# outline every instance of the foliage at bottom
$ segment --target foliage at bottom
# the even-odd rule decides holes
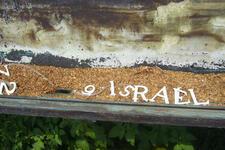
[[[177,127],[167,126],[157,126],[138,124],[103,122],[96,122],[72,120],[67,119],[51,118],[27,117],[4,115],[0,115],[0,149],[7,150],[42,150],[46,149],[51,150],[56,150],[60,149],[67,150],[104,150],[109,149],[132,150],[225,150],[225,129],[196,128]]]

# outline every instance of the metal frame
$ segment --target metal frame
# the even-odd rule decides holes
[[[225,108],[221,107],[204,107],[186,106],[164,105],[135,104],[123,103],[111,103],[91,101],[70,100],[47,98],[16,97],[0,97],[0,114],[9,114],[24,115],[33,116],[52,117],[56,117],[78,119],[90,120],[94,121],[98,120],[103,121],[111,121],[130,122],[135,123],[158,124],[174,125],[185,126],[215,127],[225,128]]]

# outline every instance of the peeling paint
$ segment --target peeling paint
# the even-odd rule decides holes
[[[167,3],[151,1],[147,3],[143,1],[132,4],[124,2],[115,2],[114,6],[111,2],[101,1],[88,5],[67,5],[67,1],[61,6],[58,1],[51,5],[47,2],[39,5],[35,2],[31,1],[32,7],[20,7],[19,12],[9,8],[8,7],[7,12],[11,20],[6,22],[4,17],[0,17],[0,33],[1,37],[0,44],[0,51],[8,53],[14,50],[20,50],[31,51],[35,54],[43,54],[47,52],[53,55],[73,59],[80,61],[91,60],[90,66],[95,67],[103,66],[104,67],[114,67],[133,66],[136,64],[145,62],[149,64],[155,64],[156,61],[160,65],[169,65],[182,67],[195,65],[197,67],[216,69],[225,69],[224,60],[225,62],[225,29],[224,25],[225,11],[225,6],[223,1],[215,3],[206,1],[185,0],[183,1],[171,1]],[[32,62],[31,58],[27,59],[24,56],[20,61],[27,63]],[[103,57],[106,61],[100,61]],[[214,10],[209,6],[214,6]],[[6,10],[4,7],[0,10]]]

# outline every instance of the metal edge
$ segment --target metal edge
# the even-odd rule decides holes
[[[4,98],[19,99],[35,100],[50,101],[62,102],[71,103],[81,103],[98,104],[102,104],[119,105],[125,105],[130,106],[128,105],[135,106],[145,106],[158,107],[175,108],[195,109],[213,110],[225,110],[225,107],[221,106],[212,106],[208,105],[204,106],[199,106],[191,104],[187,105],[183,105],[167,104],[161,104],[153,103],[141,102],[137,103],[130,101],[132,102],[122,101],[114,101],[116,102],[105,100],[96,100],[98,99],[89,100],[73,99],[69,98],[67,99],[59,98],[52,96],[53,97],[49,96],[32,97],[28,96],[0,96],[0,98]]]
[[[5,114],[27,115],[30,116],[55,117],[78,119],[90,120],[95,121],[97,120],[102,121],[115,121],[136,123],[157,124],[183,126],[215,127],[225,128],[225,109],[218,110],[214,109],[194,109],[182,107],[165,107],[146,105],[129,105],[114,103],[113,105],[109,103],[101,103],[81,101],[75,101],[68,103],[67,100],[48,99],[30,98],[26,98],[0,97],[0,113]]]

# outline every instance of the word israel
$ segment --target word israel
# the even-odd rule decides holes
[[[11,82],[0,80],[0,95],[3,95],[3,91],[5,91],[6,94],[9,95],[13,94],[15,91],[17,87],[16,83],[15,82]],[[8,66],[6,65],[4,66],[5,70],[5,71],[0,70],[0,74],[4,75],[9,77],[10,75],[10,71],[9,73]]]
[[[149,91],[148,87],[141,85],[129,85],[125,87],[124,90],[119,92],[118,94],[123,97],[127,97],[128,96],[133,92],[133,96],[132,100],[135,102],[136,102],[141,98],[140,100],[142,100],[146,102],[156,102],[156,98],[160,98],[166,103],[164,104],[168,104],[170,103],[169,100],[166,86],[163,87],[150,99],[147,98],[146,95]],[[179,105],[181,105],[190,104],[192,99],[194,105],[209,105],[209,101],[203,102],[199,102],[196,97],[193,89],[188,89],[188,91],[184,91],[179,87],[177,88],[173,88],[174,92],[174,104]],[[93,85],[87,85],[82,92],[83,95],[90,96],[95,93],[95,86]],[[115,86],[114,81],[110,81],[110,96],[116,96],[115,90]],[[185,100],[184,101],[183,96],[187,96],[188,92],[189,92],[191,96],[191,100]]]

